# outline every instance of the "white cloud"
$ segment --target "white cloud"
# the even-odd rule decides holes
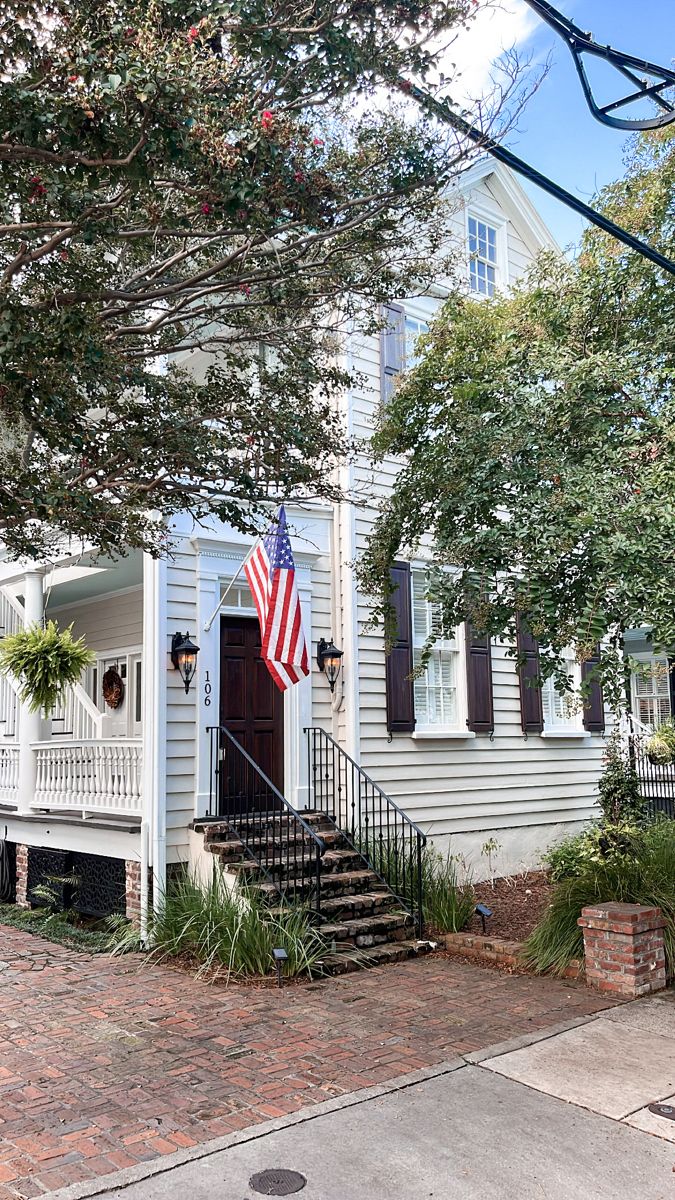
[[[513,48],[521,48],[539,24],[538,19],[532,10],[521,0],[504,0],[497,5],[489,4],[481,7],[476,17],[471,21],[468,30],[461,32],[446,53],[441,68],[447,76],[455,81],[452,87],[452,100],[456,103],[464,103],[471,98],[479,98],[491,90],[491,75],[499,58],[504,52]]]

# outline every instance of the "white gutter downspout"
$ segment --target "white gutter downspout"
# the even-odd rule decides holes
[[[166,878],[166,809],[165,788],[166,766],[166,679],[167,665],[166,642],[166,561],[143,554],[143,654],[145,681],[143,693],[143,819],[141,830],[141,935],[147,934],[149,907],[148,873],[151,865],[153,881],[153,906],[156,912],[164,891]]]

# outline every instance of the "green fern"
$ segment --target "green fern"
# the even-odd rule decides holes
[[[95,656],[86,646],[83,638],[73,639],[71,626],[61,631],[54,620],[49,620],[45,627],[35,624],[6,637],[0,643],[0,671],[14,676],[20,683],[20,699],[28,705],[31,712],[43,711],[45,717],[51,715],[64,689],[78,682],[85,668],[95,663]]]

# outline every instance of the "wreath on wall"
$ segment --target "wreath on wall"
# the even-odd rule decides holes
[[[103,675],[102,684],[102,692],[104,700],[108,707],[114,710],[120,707],[124,699],[124,683],[116,667],[109,667]]]

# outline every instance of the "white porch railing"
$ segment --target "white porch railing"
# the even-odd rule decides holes
[[[53,737],[58,739],[62,738],[77,739],[83,741],[100,739],[102,728],[103,715],[80,684],[76,684],[64,691],[56,705],[51,720]]]
[[[37,756],[37,780],[35,798],[31,807],[35,809],[79,810],[84,817],[89,813],[138,817],[141,813],[142,740],[117,738],[102,740],[92,740],[68,738],[39,743],[33,746]]]
[[[0,802],[16,804],[18,795],[19,765],[19,744],[0,744]]]

